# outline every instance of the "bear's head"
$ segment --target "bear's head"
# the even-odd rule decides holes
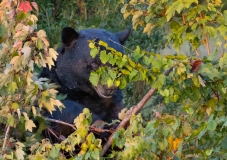
[[[100,59],[97,55],[96,58],[92,58],[90,54],[89,42],[87,41],[96,39],[103,41],[107,43],[109,47],[111,47],[118,51],[124,53],[123,49],[122,44],[126,41],[129,36],[131,31],[130,29],[120,32],[114,34],[101,29],[88,29],[82,30],[78,32],[71,27],[67,27],[62,30],[61,40],[62,38],[62,46],[58,52],[59,53],[56,64],[56,69],[55,71],[61,83],[61,86],[65,89],[76,93],[81,92],[88,93],[94,95],[94,94],[98,95],[103,98],[111,98],[116,90],[115,85],[109,88],[105,85],[100,84],[96,87],[91,84],[89,80],[89,77],[92,70],[97,70],[99,67],[105,65],[101,63]]]

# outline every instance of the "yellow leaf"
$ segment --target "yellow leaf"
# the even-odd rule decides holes
[[[14,102],[13,104],[12,102],[11,108],[15,110],[17,110],[19,107],[18,103]]]
[[[130,65],[131,65],[134,69],[136,65],[134,61],[133,61],[129,58],[128,57],[128,61]]]
[[[133,27],[135,27],[137,22],[138,22],[140,16],[144,14],[143,13],[142,11],[136,11],[136,13],[135,11],[132,19]]]
[[[32,120],[26,120],[25,125],[25,129],[31,132],[32,132],[32,128],[34,127],[35,129],[36,126]]]
[[[122,120],[126,117],[127,113],[127,108],[123,108],[125,109],[122,109],[120,113],[118,113],[118,117],[121,121]]]
[[[24,157],[25,153],[21,148],[17,148],[19,149],[16,149],[15,153],[17,160],[24,160]]]
[[[101,41],[99,41],[99,45],[106,47],[109,45],[105,42]]]
[[[50,70],[53,65],[54,67],[54,63],[51,57],[46,57],[47,63]]]
[[[132,71],[132,67],[131,67],[128,65],[124,66],[130,71]]]
[[[178,138],[176,138],[173,142],[173,149],[176,150],[177,150],[179,145],[182,141],[182,139]]]
[[[125,75],[130,75],[130,72],[124,69],[122,69],[121,72]]]
[[[46,37],[46,32],[43,30],[39,30],[37,33],[37,37],[40,38]]]
[[[215,5],[220,6],[222,2],[222,0],[216,0],[214,1]]]
[[[89,45],[90,48],[95,48],[95,46],[93,42],[90,42]]]
[[[25,123],[25,129],[31,132],[32,132],[32,128],[35,127],[36,127],[36,126],[32,120],[30,120],[26,112],[23,112],[24,117],[26,122]]]
[[[128,12],[125,12],[124,14],[123,12],[124,20],[128,18],[127,17],[132,13]]]
[[[151,33],[151,31],[154,27],[155,26],[151,24],[153,23],[147,23],[145,29],[144,27],[143,33],[147,33],[148,35],[148,37]]]
[[[56,61],[58,53],[52,48],[51,49],[50,47],[49,52],[50,57],[51,57]]]
[[[115,81],[115,85],[117,88],[120,84],[120,81],[118,80]]]
[[[113,80],[110,78],[108,78],[107,83],[108,87],[111,87],[113,84]]]
[[[41,102],[52,115],[52,111],[55,111],[56,110],[54,106],[59,106],[57,107],[61,106],[62,106],[62,105],[61,101],[57,100],[55,100],[52,98],[51,97],[49,102],[42,102],[44,101]],[[42,107],[42,105],[39,106]]]
[[[168,145],[169,143],[168,152],[170,152],[173,148],[173,139],[174,141],[172,134],[168,139]]]

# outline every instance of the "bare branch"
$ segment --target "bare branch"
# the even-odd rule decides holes
[[[205,41],[206,49],[207,47],[208,57],[210,54],[210,50],[209,41],[207,33],[204,33]],[[203,16],[201,12],[200,14],[200,18],[203,19]]]
[[[195,49],[195,52],[198,57],[201,58],[199,53],[197,49]]]
[[[148,92],[142,99],[135,107],[131,107],[131,109],[128,115],[123,119],[114,132],[113,132],[104,146],[101,155],[100,153],[101,158],[106,152],[111,145],[113,140],[113,136],[115,132],[119,130],[121,128],[126,126],[130,120],[131,116],[134,114],[138,113],[150,98],[155,92],[156,90],[155,88],[151,88]],[[165,77],[166,76],[172,71],[173,67],[172,65],[169,69],[164,72]]]
[[[89,127],[89,131],[93,132],[100,133],[106,132],[113,133],[113,130],[104,129],[98,128],[91,126]]]
[[[49,132],[57,139],[60,141],[63,141],[65,139],[61,138],[61,136],[57,136],[54,131],[50,128],[49,127],[47,128],[48,132]]]
[[[8,124],[6,131],[3,144],[2,149],[2,154],[4,152],[7,140],[10,128],[10,126]]]
[[[58,120],[54,119],[46,118],[44,119],[47,120],[47,121],[61,124],[68,126],[75,130],[76,130],[75,126],[71,124]]]
[[[209,57],[210,54],[210,50],[209,41],[207,33],[205,33],[204,36],[205,36],[206,46],[208,54]]]
[[[186,23],[184,13],[182,13],[182,20],[184,25],[186,25]]]

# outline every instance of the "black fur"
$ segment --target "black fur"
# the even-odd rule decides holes
[[[117,119],[119,111],[122,109],[122,95],[121,90],[115,87],[108,88],[105,86],[100,86],[104,96],[106,95],[110,97],[106,98],[97,93],[97,92],[90,82],[89,79],[90,72],[97,69],[103,65],[100,60],[98,56],[94,59],[90,56],[90,49],[88,45],[88,40],[92,40],[97,39],[104,41],[111,47],[123,53],[123,47],[119,44],[123,44],[128,37],[130,33],[129,29],[122,32],[118,32],[117,34],[113,34],[104,30],[98,29],[88,29],[77,32],[73,29],[69,27],[67,27],[62,30],[62,36],[61,36],[63,45],[58,51],[59,54],[56,62],[54,67],[50,70],[48,68],[44,68],[39,77],[46,77],[60,86],[59,91],[60,93],[67,94],[67,98],[63,102],[66,107],[67,108],[62,110],[62,114],[60,111],[54,111],[52,117],[50,114],[46,114],[48,117],[71,123],[78,114],[82,112],[83,108],[89,108],[93,115],[94,121],[99,119],[105,121],[110,122],[114,119]],[[72,132],[71,128],[62,125],[54,126],[57,124],[52,124],[53,129],[60,134],[66,136]]]

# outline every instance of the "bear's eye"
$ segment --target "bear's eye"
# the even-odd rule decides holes
[[[98,68],[98,64],[95,62],[93,62],[87,66],[87,69],[90,70],[97,70]]]

